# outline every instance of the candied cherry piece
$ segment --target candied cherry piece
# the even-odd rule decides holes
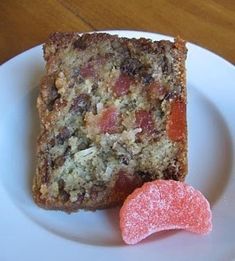
[[[114,106],[110,106],[110,107],[104,109],[101,113],[99,120],[99,127],[102,133],[113,133],[117,132],[119,125],[118,127],[119,119],[119,114],[117,110]]]
[[[114,84],[113,89],[114,94],[118,97],[119,97],[128,93],[131,83],[132,85],[133,80],[129,75],[125,74],[122,73],[117,79]]]
[[[142,109],[135,112],[136,124],[139,128],[141,128],[143,133],[145,133],[150,134],[150,135],[154,133],[155,129],[153,120],[151,112]]]

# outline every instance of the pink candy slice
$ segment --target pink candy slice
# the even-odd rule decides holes
[[[132,194],[128,196],[120,211],[120,224],[123,240],[128,244],[135,244],[153,233],[164,230],[177,229],[184,229],[188,231],[200,234],[208,234],[212,229],[212,215],[209,203],[201,192],[186,184],[181,182],[170,180],[156,180],[156,181],[145,183],[142,187],[135,190]]]

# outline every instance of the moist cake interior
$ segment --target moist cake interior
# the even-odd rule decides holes
[[[119,195],[114,201],[119,204],[134,188],[141,186],[144,182],[159,179],[166,179],[183,180],[186,173],[186,147],[185,91],[179,69],[176,63],[179,51],[176,44],[165,41],[153,43],[148,40],[133,40],[121,39],[97,33],[96,37],[85,35],[74,40],[62,42],[62,47],[56,49],[54,42],[58,40],[58,35],[54,35],[53,44],[46,46],[44,51],[47,62],[47,74],[42,81],[41,92],[38,102],[42,131],[38,141],[38,167],[37,172],[42,174],[37,179],[41,199],[51,199],[58,200],[63,203],[69,202],[81,207],[97,206],[102,206],[102,202],[114,194]],[[178,116],[178,120],[173,119]]]

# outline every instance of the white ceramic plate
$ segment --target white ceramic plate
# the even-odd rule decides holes
[[[221,58],[206,50],[191,44],[187,44],[189,50],[187,62],[189,146],[189,173],[186,182],[201,190],[208,198],[212,206],[214,227],[212,233],[207,236],[200,236],[181,231],[168,231],[153,235],[136,246],[127,246],[123,244],[118,227],[118,209],[93,212],[81,212],[69,215],[63,213],[43,210],[39,208],[33,203],[31,195],[31,182],[35,169],[35,142],[39,129],[37,112],[35,106],[39,82],[44,70],[44,62],[42,56],[42,47],[38,46],[15,57],[0,67],[0,150],[0,260],[71,260],[134,260],[235,260],[235,168],[234,164],[235,132],[235,70],[233,66]],[[157,40],[170,38],[160,35],[150,33],[127,31],[111,31],[110,33],[128,37],[145,37]]]

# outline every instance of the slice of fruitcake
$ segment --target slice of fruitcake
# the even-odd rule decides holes
[[[183,40],[176,38],[174,42],[166,41],[152,41],[148,39],[129,39],[102,33],[85,34],[81,35],[77,33],[54,33],[44,46],[44,57],[46,61],[46,76],[43,78],[37,103],[41,124],[41,133],[38,139],[38,164],[33,186],[33,194],[35,202],[40,206],[49,209],[57,209],[69,212],[81,209],[95,209],[111,207],[120,204],[137,187],[141,186],[145,182],[157,179],[170,179],[183,181],[187,172],[187,136],[186,113],[185,60],[187,51]]]

